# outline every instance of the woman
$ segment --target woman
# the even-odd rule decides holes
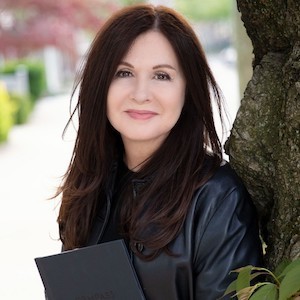
[[[80,89],[77,107],[79,115],[79,128],[72,159],[61,188],[62,200],[58,221],[64,250],[91,245],[121,238],[126,241],[133,263],[147,299],[195,299],[214,300],[221,297],[233,278],[229,272],[235,268],[250,264],[260,265],[261,251],[255,211],[243,184],[228,164],[222,161],[222,148],[215,129],[211,104],[211,90],[220,108],[220,99],[216,83],[209,68],[203,51],[195,34],[187,22],[173,10],[159,6],[142,5],[125,8],[110,18],[95,38],[87,57],[87,61],[80,79]]]

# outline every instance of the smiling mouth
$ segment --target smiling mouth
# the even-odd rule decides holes
[[[150,119],[158,114],[152,111],[142,110],[127,110],[126,112],[132,119],[141,120],[146,120]]]

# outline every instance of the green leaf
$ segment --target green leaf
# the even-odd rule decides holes
[[[247,287],[239,291],[235,296],[237,296],[239,300],[249,300],[251,296],[254,292],[257,287],[258,286],[249,286],[251,287]]]
[[[263,272],[260,274],[263,274],[271,276],[277,284],[278,286],[280,283],[277,277],[269,270],[265,268],[257,267],[252,267],[252,271],[261,272],[259,271]]]
[[[226,294],[227,295],[235,291],[236,291],[236,280],[232,282],[231,283],[227,288],[223,295],[223,298]]]
[[[236,290],[237,292],[245,288],[250,286],[250,276],[252,268],[252,266],[247,266],[240,270],[239,274],[236,281]]]
[[[232,270],[230,273],[235,272],[235,273],[239,273],[244,270],[250,268],[252,269],[250,270],[255,269],[256,269],[256,267],[251,265],[246,265],[248,266],[241,267],[237,269]]]
[[[282,278],[283,277],[292,269],[298,266],[300,266],[300,259],[298,259],[291,262],[291,263],[287,265],[280,275],[279,274],[278,278]]]
[[[283,279],[282,280],[279,291],[279,300],[286,300],[297,292],[300,291],[300,264],[294,264],[293,269],[290,269]]]
[[[256,291],[250,298],[250,300],[278,300],[278,289],[276,285],[271,283],[266,283]]]
[[[239,273],[237,279],[232,282],[231,283],[227,288],[223,295],[224,296],[236,291],[237,292],[242,289],[250,286],[250,280],[252,279],[253,275],[250,275],[252,270],[253,266],[249,265],[249,266],[242,267],[238,269],[231,271],[234,272]],[[247,279],[248,275],[246,274],[249,274],[249,282]],[[239,281],[239,286],[237,286],[237,282]],[[243,284],[247,284],[249,285],[243,286]]]
[[[290,261],[292,260],[286,259],[282,261],[276,268],[274,272],[274,275],[279,278],[288,265],[292,262]]]

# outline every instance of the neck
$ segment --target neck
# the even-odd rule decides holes
[[[131,155],[125,154],[124,161],[128,168],[130,170],[134,172],[135,172],[139,171],[145,162],[146,162],[147,158],[144,159],[144,156],[135,155]]]
[[[141,168],[144,164],[151,156],[156,150],[158,147],[153,143],[146,144],[141,142],[132,142],[128,143],[125,141],[123,141],[125,150],[124,161],[128,168],[129,169],[136,172],[137,171],[141,169]]]

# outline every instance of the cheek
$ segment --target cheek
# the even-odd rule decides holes
[[[126,98],[126,88],[124,87],[124,83],[123,85],[118,82],[112,82],[108,90],[107,97],[107,107],[109,107],[112,109],[110,110],[120,107]]]
[[[176,123],[180,117],[181,114],[185,103],[185,98],[183,94],[179,99],[178,97],[176,104],[177,102],[176,108],[174,105],[174,118],[176,113]]]
[[[184,94],[180,95],[179,97],[178,93],[176,96],[175,94],[173,99],[177,99],[173,102],[172,103],[173,111],[178,113],[180,115],[184,105],[185,101],[185,99]]]
[[[179,83],[176,90],[177,90],[176,94],[173,96],[176,97],[176,102],[178,106],[178,108],[179,106],[181,111],[183,107],[185,102],[186,86],[187,85],[183,82],[182,82],[180,83]]]
[[[107,96],[107,114],[111,114],[116,109],[118,101],[118,93],[117,89],[114,84],[111,84],[111,85],[108,91]]]
[[[113,125],[113,121],[115,112],[115,99],[112,94],[112,93],[109,92],[107,98],[107,106],[106,111],[107,117],[110,123]]]

